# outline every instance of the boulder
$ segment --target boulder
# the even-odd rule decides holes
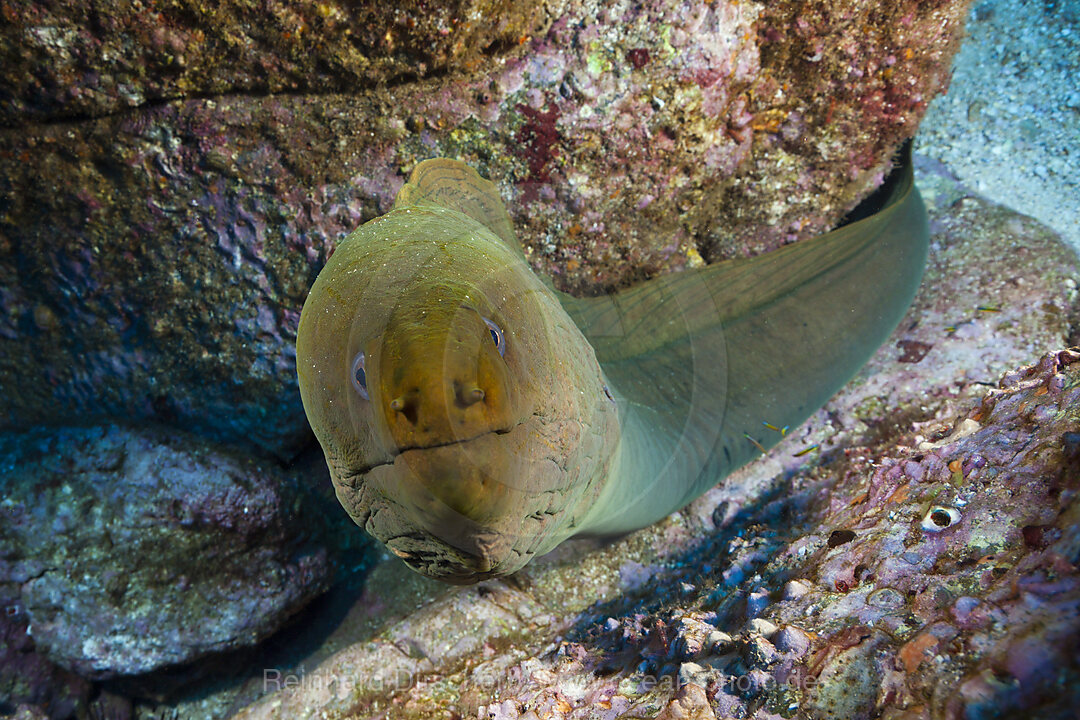
[[[317,516],[295,478],[278,469],[173,430],[103,426],[88,428],[37,429],[0,435],[3,499],[0,505],[0,582],[15,589],[19,611],[29,619],[27,634],[39,652],[61,666],[91,680],[133,675],[187,663],[206,655],[251,646],[267,636],[330,583],[332,563],[312,516]]]
[[[385,210],[415,163],[438,154],[463,158],[497,182],[533,264],[566,291],[597,292],[707,261],[759,253],[826,230],[878,183],[900,139],[912,135],[930,99],[945,88],[968,0],[918,1],[810,0],[794,3],[676,0],[599,4],[575,0],[496,2],[322,3],[304,7],[272,2],[256,16],[247,3],[176,3],[159,8],[64,0],[4,5],[0,37],[4,94],[0,104],[0,347],[0,428],[64,422],[72,414],[98,422],[164,422],[223,441],[252,444],[285,458],[309,439],[295,384],[293,346],[300,308],[313,279],[341,237]]]

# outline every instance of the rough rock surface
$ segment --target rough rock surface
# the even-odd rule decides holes
[[[17,597],[17,615],[29,618],[29,640],[54,662],[87,678],[137,674],[186,662],[208,654],[252,645],[279,627],[283,621],[326,587],[331,569],[326,550],[312,533],[293,521],[303,510],[303,496],[295,482],[280,471],[181,434],[148,429],[103,428],[38,430],[0,436],[0,488],[0,585]]]
[[[228,441],[253,442],[285,456],[307,437],[294,380],[293,344],[299,309],[316,273],[342,235],[387,208],[393,195],[417,160],[440,154],[466,158],[498,182],[535,265],[567,290],[594,291],[709,259],[757,253],[825,229],[876,184],[898,140],[913,133],[928,101],[944,88],[968,0],[915,1],[813,0],[797,3],[567,0],[561,3],[484,3],[417,3],[359,33],[345,8],[330,0],[292,10],[273,2],[266,24],[252,23],[246,2],[207,8],[194,1],[135,11],[104,2],[6,3],[1,7],[5,128],[0,129],[0,321],[0,428],[78,416],[161,421]],[[474,13],[506,5],[508,24],[485,28]],[[402,64],[430,68],[425,78],[402,69]]]
[[[525,0],[452,0],[445,2],[410,0],[395,3],[295,2],[266,2],[182,0],[168,3],[136,3],[96,0],[89,2],[10,2],[3,4],[0,45],[6,91],[0,99],[0,125],[16,126],[32,120],[99,116],[181,97],[239,93],[346,92],[438,74],[477,68],[487,57],[518,45],[533,32],[543,30],[566,3]]]
[[[1075,319],[1080,261],[1039,224],[976,198],[956,196],[956,186],[932,164],[919,163],[934,227],[928,277],[906,319],[869,365],[839,396],[770,453],[669,519],[612,543],[573,541],[506,581],[449,591],[377,635],[278,680],[293,687],[268,695],[236,718],[446,717],[513,718],[715,717],[904,718],[1009,716],[1024,709],[1040,717],[1072,717],[1080,695],[1080,666],[1073,650],[1080,641],[1080,351],[1044,352],[1067,342]],[[394,588],[369,587],[364,601],[371,606]],[[1035,365],[1005,373],[1026,358],[1042,356]],[[1021,252],[1025,262],[1002,263]]]

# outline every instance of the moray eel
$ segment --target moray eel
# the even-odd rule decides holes
[[[859,219],[825,234],[754,258],[729,261],[659,277],[605,297],[577,298],[557,292],[530,269],[495,186],[458,160],[434,159],[419,163],[388,213],[363,225],[342,241],[318,276],[304,305],[297,336],[298,379],[305,411],[325,454],[337,496],[353,520],[416,570],[443,581],[467,583],[512,573],[573,535],[613,535],[641,528],[680,508],[779,440],[780,433],[762,431],[763,423],[795,427],[821,406],[862,366],[901,320],[920,281],[928,245],[926,212],[913,182],[909,149]]]

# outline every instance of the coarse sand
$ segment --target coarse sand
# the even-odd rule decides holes
[[[968,36],[954,62],[954,73],[948,93],[934,100],[921,126],[915,147],[918,153],[941,162],[970,190],[1035,218],[1056,231],[1080,253],[1080,182],[1076,165],[1080,159],[1080,37],[1080,3],[1076,0],[986,0],[975,3],[967,24]]]

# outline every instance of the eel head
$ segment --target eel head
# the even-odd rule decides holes
[[[436,208],[397,210],[361,228],[339,247],[316,281],[302,315],[297,342],[299,379],[306,412],[325,453],[340,502],[357,522],[418,572],[450,582],[465,583],[511,573],[575,532],[576,524],[597,493],[617,442],[617,420],[592,349],[549,289],[536,278],[522,258],[465,216]]]

